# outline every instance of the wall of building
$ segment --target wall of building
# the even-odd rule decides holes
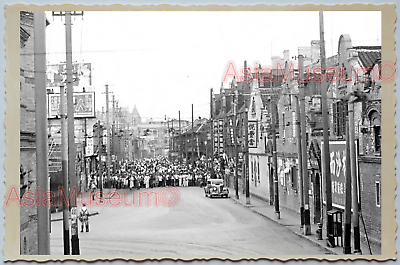
[[[33,13],[23,12],[21,14],[20,26],[30,35],[26,42],[21,46],[20,67],[20,128],[21,132],[20,137],[20,154],[21,176],[21,185],[20,192],[21,197],[25,191],[36,191],[36,183],[37,179],[36,172],[36,147],[34,134],[35,130],[35,101],[34,78],[34,50]],[[20,206],[20,252],[22,255],[27,254],[38,254],[38,249],[37,212],[37,208],[33,206]],[[25,202],[22,199],[21,203]]]
[[[381,193],[380,188],[377,194],[376,183],[379,183],[379,187],[381,184],[381,157],[360,157],[359,161],[360,179],[361,203],[361,209],[362,215],[364,219],[367,232],[368,236],[372,243],[380,245],[381,237],[381,206],[377,204],[377,195],[381,198]],[[360,219],[360,224],[361,240],[366,240],[363,226]]]
[[[270,199],[270,182],[269,177],[270,179],[269,164],[269,157],[264,154],[251,154],[249,157],[249,173],[250,189],[250,193],[255,195],[267,201],[271,200]]]
[[[261,97],[261,92],[257,89],[253,89],[252,95],[251,97],[248,115],[248,119],[253,121],[257,120],[257,133],[255,137],[257,142],[257,148],[249,148],[249,173],[250,193],[259,197],[267,201],[270,201],[271,195],[270,170],[270,158],[266,155],[267,138],[263,126],[265,126],[266,118],[265,114],[264,107]]]

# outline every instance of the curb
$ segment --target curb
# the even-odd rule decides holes
[[[283,226],[294,234],[304,239],[308,239],[307,240],[315,245],[319,246],[323,248],[328,252],[333,255],[338,255],[338,254],[327,247],[312,240],[308,237],[305,236],[300,233],[297,233],[288,227],[280,223],[279,221],[253,209],[254,206],[252,205],[246,205],[242,203],[235,198],[229,197],[237,204],[239,204],[249,209],[253,212],[261,216],[282,226]]]

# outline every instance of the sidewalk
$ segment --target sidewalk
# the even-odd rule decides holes
[[[320,246],[326,250],[327,254],[338,255],[343,255],[343,246],[338,246],[334,248],[327,247],[326,240],[327,239],[319,240],[318,241],[316,232],[318,227],[317,224],[311,224],[311,235],[303,235],[303,232],[300,228],[300,216],[295,213],[290,212],[284,209],[280,209],[280,219],[277,219],[276,217],[274,205],[269,205],[269,203],[254,196],[250,195],[250,205],[246,205],[246,199],[245,195],[240,192],[239,195],[239,200],[237,200],[235,194],[235,190],[229,187],[230,197],[235,203],[240,204],[245,207],[258,214],[285,227],[290,230],[297,235],[311,242]],[[370,255],[369,249],[366,243],[361,242],[361,248],[363,255]],[[381,251],[375,247],[371,245],[371,248],[373,255],[377,255],[381,253]],[[354,250],[352,245],[352,251]],[[353,245],[353,239],[352,242]]]
[[[89,216],[99,215],[104,208],[105,207],[97,204],[101,204],[100,203],[98,199],[93,200],[92,199],[90,205],[88,202],[90,201],[89,196],[89,192],[84,192],[83,197],[83,201],[87,204],[86,206],[89,212]],[[63,214],[62,210],[57,212],[51,213],[51,222],[60,221],[64,220],[63,219]],[[114,189],[104,189],[103,192],[104,192],[104,196],[103,200],[108,200],[109,198],[109,194],[111,194],[116,190]],[[77,197],[77,202],[78,212],[82,205],[81,201],[81,197],[79,194]]]

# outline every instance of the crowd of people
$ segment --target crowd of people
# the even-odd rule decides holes
[[[191,186],[203,186],[208,178],[222,178],[222,176],[214,172],[220,172],[216,170],[213,171],[215,175],[211,176],[210,167],[210,162],[203,158],[197,160],[190,163],[179,162],[178,160],[171,162],[166,156],[158,156],[154,158],[135,159],[131,161],[125,160],[118,162],[117,170],[111,170],[109,180],[106,172],[103,171],[103,187],[107,187],[117,189],[134,189],[149,188],[169,186],[178,186],[182,187]],[[88,181],[88,188],[92,190],[100,188],[100,176],[93,171]],[[214,164],[218,167],[218,161]]]

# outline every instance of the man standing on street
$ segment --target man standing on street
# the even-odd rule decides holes
[[[86,205],[87,204],[83,203],[83,206],[80,211],[79,218],[79,219],[81,223],[81,231],[82,233],[85,225],[86,228],[86,232],[89,232],[89,223],[88,221],[89,213],[86,207]]]

